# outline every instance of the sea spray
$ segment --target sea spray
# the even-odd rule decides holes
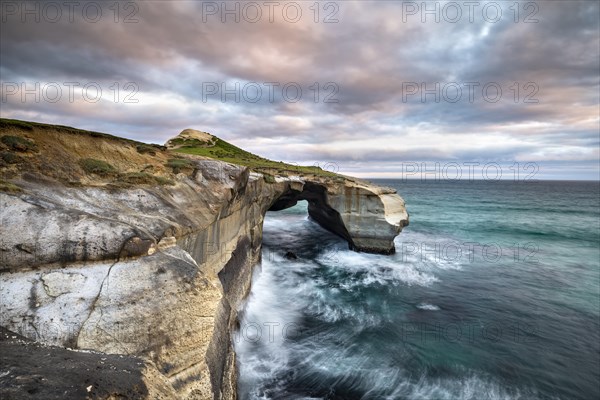
[[[597,208],[597,184],[572,182],[566,191],[563,184],[549,183],[525,186],[514,183],[467,182],[454,184],[386,181],[381,184],[395,186],[408,202],[411,213],[411,225],[396,238],[396,255],[385,256],[351,252],[345,242],[308,219],[305,204],[267,215],[264,227],[263,262],[256,270],[235,341],[239,371],[239,394],[241,399],[581,399],[600,397],[597,384],[599,341],[597,286],[599,281],[598,234],[588,219],[600,217]],[[576,208],[569,207],[571,194],[579,198]],[[289,250],[298,257],[290,260],[284,256]]]

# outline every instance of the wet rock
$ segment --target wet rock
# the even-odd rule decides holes
[[[290,260],[294,260],[298,258],[296,254],[295,253],[291,251],[287,251],[284,256],[286,259]]]

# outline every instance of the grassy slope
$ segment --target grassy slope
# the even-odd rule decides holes
[[[12,119],[0,118],[0,130],[15,128],[22,129],[26,131],[31,131],[35,129],[50,129],[61,132],[107,139],[116,140],[137,145],[144,145],[145,143],[104,133],[80,129],[67,126],[47,124],[35,122],[18,120]]]
[[[158,185],[173,184],[174,173],[171,168],[167,165],[173,155],[163,146],[147,144],[102,133],[77,129],[71,127],[8,119],[0,119],[0,192],[16,192],[20,189],[9,181],[25,174],[38,174],[72,185],[104,185],[109,184],[116,187],[130,187],[140,185]]]
[[[144,143],[103,133],[83,130],[65,126],[1,118],[0,123],[0,136],[14,134],[31,136],[46,149],[42,154],[29,154],[28,162],[33,164],[46,153],[52,151],[54,160],[59,165],[64,157],[74,158],[69,163],[81,162],[87,157],[114,164],[122,173],[139,174],[139,165],[154,164],[154,170],[166,178],[170,178],[170,169],[177,166],[170,164],[186,161],[172,158],[182,157],[177,153],[202,156],[249,167],[253,170],[269,175],[312,175],[345,179],[339,175],[315,166],[302,166],[273,161],[253,154],[216,137],[214,143],[205,144],[194,142],[190,145],[168,151],[164,146]],[[58,169],[58,165],[53,165],[57,171],[51,176],[61,178],[74,179]],[[16,164],[18,170],[29,169],[23,164]],[[43,166],[32,165],[39,171],[43,173]],[[104,151],[98,152],[96,147],[105,147]],[[54,149],[58,144],[62,152],[57,154],[58,148]],[[127,180],[131,180],[137,176],[126,176]],[[162,171],[162,166],[169,167],[167,171]],[[71,169],[80,169],[80,166],[75,166]],[[67,139],[72,135],[74,139]],[[62,141],[60,146],[57,140]],[[177,172],[176,167],[172,172]],[[128,165],[123,163],[129,161]]]
[[[256,171],[267,173],[273,175],[278,174],[295,174],[314,175],[334,177],[340,176],[332,172],[323,170],[319,167],[313,166],[302,166],[269,160],[251,153],[231,144],[217,137],[214,146],[209,145],[205,146],[183,146],[173,151],[188,154],[192,154],[217,159],[235,164],[247,166]]]

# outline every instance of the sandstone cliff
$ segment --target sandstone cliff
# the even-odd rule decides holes
[[[164,147],[148,145],[98,133],[3,119],[0,124],[2,182],[0,186],[1,219],[0,326],[46,345],[95,351],[85,361],[101,360],[102,353],[118,355],[137,361],[136,384],[143,386],[137,395],[126,394],[127,387],[95,385],[88,393],[91,398],[140,398],[168,398],[235,399],[236,373],[231,334],[236,328],[238,309],[250,288],[252,269],[260,260],[262,225],[266,211],[290,207],[300,200],[308,200],[310,217],[328,229],[346,239],[353,250],[389,253],[394,251],[393,239],[409,221],[403,201],[394,191],[340,175],[273,162],[246,153],[209,134],[187,130]],[[0,380],[0,393],[12,393],[13,383]],[[35,345],[25,344],[31,357],[41,354]],[[210,158],[214,156],[231,161],[239,156],[239,165]],[[24,371],[3,361],[2,369]],[[42,390],[38,398],[53,397]]]

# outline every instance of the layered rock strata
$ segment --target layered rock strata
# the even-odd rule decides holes
[[[236,397],[236,365],[231,336],[238,323],[238,311],[250,288],[253,267],[260,261],[263,220],[267,211],[290,207],[300,200],[308,200],[310,216],[321,225],[346,239],[352,249],[385,253],[394,252],[393,239],[408,222],[403,200],[392,190],[341,177],[297,176],[276,176],[273,182],[248,168],[218,161],[191,157],[191,173],[177,175],[174,185],[119,188],[69,186],[39,174],[23,174],[13,177],[12,183],[20,188],[19,192],[0,193],[1,219],[0,325],[27,338],[49,345],[143,359],[143,372],[137,372],[141,393],[158,393],[167,399],[173,392],[177,398],[231,399]],[[95,386],[96,394],[109,389]],[[145,379],[157,375],[161,379]],[[0,394],[9,389],[0,387]]]

